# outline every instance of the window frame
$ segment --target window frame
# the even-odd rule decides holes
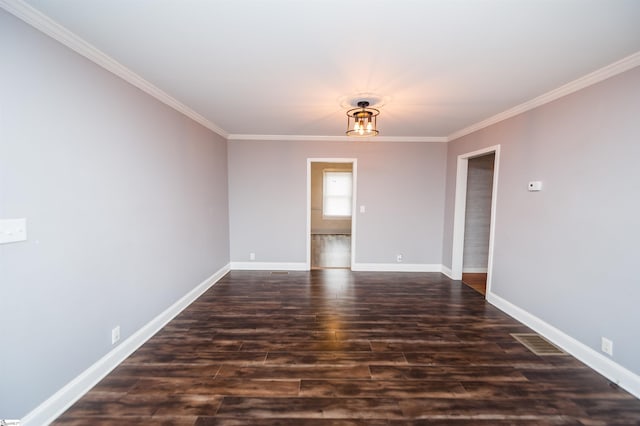
[[[322,200],[322,216],[323,220],[351,220],[353,216],[353,178],[354,180],[353,170],[332,168],[323,169],[323,177]],[[333,173],[350,174],[350,191],[348,196],[336,196],[326,195],[327,177],[327,173]],[[346,215],[336,215],[326,214],[325,210],[326,202],[327,197],[346,198],[348,197],[349,201],[350,214]]]

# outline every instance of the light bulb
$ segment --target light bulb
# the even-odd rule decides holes
[[[359,126],[358,122],[355,122],[354,127],[354,131],[358,131],[359,130]]]
[[[370,121],[367,125],[367,131],[370,132],[371,132],[372,128],[372,124]]]
[[[361,127],[358,132],[361,136],[362,135],[364,134],[364,131],[362,127]]]

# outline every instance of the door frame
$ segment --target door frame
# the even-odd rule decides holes
[[[457,159],[457,168],[455,198],[454,216],[452,246],[452,260],[451,271],[452,279],[458,280],[462,280],[464,244],[467,188],[468,162],[470,159],[493,153],[495,154],[493,175],[489,239],[487,274],[486,295],[490,294],[492,278],[496,210],[497,202],[499,167],[500,161],[500,145],[496,145],[459,155]]]
[[[357,158],[307,158],[307,192],[306,225],[306,270],[311,270],[311,167],[312,163],[352,163],[352,204],[351,227],[351,250],[350,269],[352,269],[355,263],[356,245],[356,221],[357,191]]]

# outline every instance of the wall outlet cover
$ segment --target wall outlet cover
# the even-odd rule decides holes
[[[542,189],[542,182],[540,181],[532,181],[528,183],[528,190],[533,192],[536,191],[541,191]]]

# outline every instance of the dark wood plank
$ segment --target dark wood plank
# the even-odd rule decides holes
[[[295,379],[337,379],[341,378],[360,379],[370,379],[371,375],[368,366],[364,365],[304,366],[264,366],[260,367],[252,366],[243,367],[227,366],[221,368],[217,376],[223,378],[252,379],[268,379],[272,380]]]
[[[210,417],[200,417],[194,426],[298,426],[302,425],[307,426],[388,426],[389,423],[385,420],[361,419],[318,419],[306,418],[302,421],[298,418],[270,418],[266,419],[250,418],[232,418]]]
[[[264,418],[274,417],[279,418],[312,419],[317,418],[340,419],[366,419],[399,418],[403,417],[397,400],[389,398],[307,398],[303,397],[291,398],[251,398],[229,397],[223,401],[218,414],[221,418],[230,415],[237,417]]]
[[[370,366],[372,378],[378,380],[433,380],[437,381],[448,380],[460,381],[469,380],[481,380],[490,382],[499,381],[517,381],[522,382],[527,380],[522,373],[513,367],[505,366],[476,366],[469,365],[460,367],[452,366]]]
[[[404,417],[413,419],[420,418],[429,418],[440,419],[444,416],[472,419],[477,418],[504,420],[510,420],[516,423],[521,419],[530,419],[537,416],[542,421],[549,418],[559,419],[564,416],[575,417],[585,417],[585,411],[571,400],[561,400],[511,397],[507,399],[448,398],[438,398],[404,399],[399,402]],[[513,409],[514,405],[518,409]]]
[[[114,426],[133,425],[156,426],[193,426],[199,417],[197,416],[152,416],[148,417],[130,416],[119,414],[101,417],[97,416],[90,416],[86,417],[78,416],[73,417],[63,416],[54,423],[60,426]]]
[[[370,364],[383,365],[390,365],[407,364],[407,360],[402,352],[356,352],[326,351],[324,352],[269,352],[265,361],[265,365],[302,365],[325,366],[354,365],[366,365]]]
[[[369,397],[373,398],[384,397],[404,398],[419,397],[452,397],[457,394],[462,395],[469,393],[459,382],[453,381],[415,380],[345,380],[336,379],[332,380],[301,380],[300,396],[309,397],[340,397],[344,398],[355,397]]]

